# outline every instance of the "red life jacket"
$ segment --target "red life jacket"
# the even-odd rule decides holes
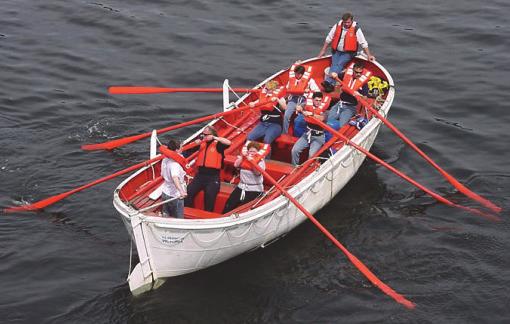
[[[350,94],[354,91],[357,91],[363,87],[369,80],[372,74],[372,72],[364,68],[360,77],[355,79],[353,76],[354,71],[353,70],[354,62],[347,67],[342,82],[342,89],[348,90],[346,92]]]
[[[268,89],[264,88],[259,93],[259,102],[262,106],[259,108],[262,110],[272,111],[273,110],[273,106],[277,104],[277,102],[273,102],[271,98],[277,98],[277,99],[281,98],[284,94],[284,87],[282,86],[268,94]],[[262,105],[263,103],[267,103],[267,105]]]
[[[261,148],[258,152],[253,158],[252,160],[255,164],[259,165],[257,164],[268,155],[270,151],[270,144],[263,144]],[[246,141],[246,142],[242,149],[242,153],[243,159],[240,165],[241,170],[242,169],[251,170],[256,170],[246,159],[248,152],[247,146],[250,142],[251,141]]]
[[[222,169],[223,155],[217,151],[217,143],[219,143],[215,140],[208,145],[208,143],[204,141],[201,143],[198,156],[196,161],[196,165],[200,167],[204,167],[216,169]]]
[[[295,95],[301,95],[307,90],[308,84],[311,78],[312,66],[308,66],[305,71],[301,78],[297,81],[295,74],[295,68],[298,66],[295,64],[293,64],[289,71],[289,79],[286,88],[288,94]]]
[[[311,112],[315,114],[320,114],[322,113],[328,109],[331,101],[331,97],[327,95],[324,95],[319,106],[315,107],[313,104],[313,93],[309,93],[311,94],[308,94],[306,100],[306,104],[304,108],[305,111],[307,111]],[[310,124],[317,125],[317,122],[315,118],[310,116],[304,116],[305,121]]]
[[[353,21],[351,27],[348,29],[344,38],[344,42],[343,51],[346,52],[357,52],[358,44],[356,33],[358,29],[356,21]],[[331,43],[332,50],[336,52],[340,41],[343,30],[343,21],[341,20],[337,23],[335,33]]]
[[[175,161],[176,162],[187,172],[188,167],[187,164],[187,160],[181,155],[174,151],[170,150],[167,146],[163,145],[162,144],[159,148],[160,152],[165,156]]]

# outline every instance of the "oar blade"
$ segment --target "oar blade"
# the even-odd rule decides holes
[[[26,212],[37,211],[43,209],[48,206],[53,204],[67,197],[76,191],[73,190],[68,192],[67,192],[54,196],[44,199],[35,203],[30,204],[26,205],[15,206],[3,209],[5,210],[3,211],[7,213],[20,212]]]
[[[101,143],[93,144],[86,144],[81,146],[81,149],[88,151],[101,150],[112,150],[119,147],[141,139],[149,137],[152,133],[150,132],[148,133],[141,134],[113,140]]]

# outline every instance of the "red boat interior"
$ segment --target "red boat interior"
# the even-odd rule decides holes
[[[224,166],[220,173],[221,184],[220,191],[216,199],[214,211],[210,212],[204,210],[204,196],[202,191],[194,198],[194,208],[185,207],[185,219],[203,219],[224,217],[236,213],[240,213],[261,205],[280,195],[269,183],[264,183],[265,192],[261,197],[243,205],[225,215],[221,213],[229,196],[239,181],[238,171],[233,165],[236,158],[245,143],[247,135],[258,123],[260,112],[256,110],[246,110],[238,113],[229,115],[221,118],[214,124],[219,136],[230,139],[233,143],[225,152]],[[279,136],[271,145],[271,158],[265,160],[266,166],[266,171],[284,187],[288,188],[296,184],[304,177],[314,171],[327,156],[330,148],[338,150],[345,144],[340,140],[333,138],[327,142],[311,159],[307,159],[309,151],[305,150],[301,155],[301,164],[295,168],[291,163],[291,149],[298,138],[292,135],[292,123],[289,133]],[[137,209],[147,209],[144,214],[156,216],[160,215],[161,206],[156,206],[162,198],[152,199],[149,195],[160,186],[163,180],[160,174],[161,163],[158,162],[133,178],[122,187],[119,194],[123,202]],[[323,70],[330,65],[328,59],[312,61],[313,69],[313,77],[319,84],[323,79]],[[350,139],[360,131],[356,127],[346,124],[339,131]],[[366,62],[365,66],[372,71],[374,75],[384,80],[384,74],[374,64]],[[287,83],[288,77],[288,70],[280,73],[273,78],[283,85]],[[338,102],[339,90],[337,89],[331,94],[332,98],[331,106]],[[372,116],[362,107],[358,105],[358,113],[370,119]],[[257,100],[257,95],[253,92],[245,102]],[[191,150],[197,146],[191,141],[184,148]],[[191,171],[191,177],[196,172],[196,168]],[[155,205],[154,209],[149,207]]]

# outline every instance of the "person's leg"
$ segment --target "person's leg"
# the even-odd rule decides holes
[[[310,158],[323,146],[325,142],[325,138],[324,135],[320,135],[322,136],[313,136],[310,145],[309,154],[309,158]]]
[[[178,198],[171,202],[170,203],[171,216],[177,218],[184,218],[184,200]]]
[[[245,204],[251,201],[252,201],[258,197],[262,194],[262,192],[252,191],[245,191],[245,196],[244,200],[241,201],[240,205]]]
[[[242,191],[239,187],[236,187],[227,200],[223,212],[223,214],[227,213],[234,209],[240,205],[240,198]]]
[[[340,115],[340,110],[342,106],[342,104],[340,101],[331,107],[328,113],[327,120],[327,122],[338,120]]]
[[[306,122],[302,114],[298,114],[294,121],[294,131],[293,135],[296,137],[301,137],[306,130]]]
[[[341,72],[346,64],[347,63],[353,58],[353,54],[347,52],[337,51],[332,55],[332,62],[329,73],[336,73],[340,76]],[[333,85],[337,84],[335,80],[329,76],[324,80],[327,82],[332,85]]]
[[[287,104],[287,109],[286,107],[284,117],[283,124],[283,128],[282,133],[287,135],[290,124],[291,119],[296,110],[297,103],[297,99],[295,99],[295,95]]]
[[[264,136],[264,143],[267,144],[271,144],[277,137],[281,135],[282,130],[282,126],[278,124],[272,123],[267,123],[268,125],[267,124],[266,132]]]
[[[171,213],[170,207],[168,203],[166,203],[162,205],[162,216],[164,217],[168,217],[172,214]],[[171,198],[164,193],[162,193],[161,196],[161,201],[164,201],[169,199]]]
[[[355,106],[345,105],[340,109],[339,116],[339,126],[340,128],[348,122],[354,116],[356,112],[356,108]]]
[[[193,201],[198,192],[202,190],[202,184],[201,177],[198,173],[191,182],[187,188],[187,197],[185,198],[184,205],[188,207],[193,207]]]
[[[217,195],[220,189],[220,181],[219,176],[215,176],[213,177],[208,177],[207,182],[205,186],[204,192],[205,196],[205,210],[208,211],[213,212]]]
[[[258,140],[260,138],[264,137],[266,131],[266,127],[264,122],[260,122],[259,120],[259,122],[255,128],[248,134],[247,139],[247,140],[254,141]]]
[[[292,148],[291,152],[292,162],[293,165],[298,165],[300,160],[300,154],[303,150],[309,146],[309,144],[307,139],[307,135],[305,132],[298,140],[294,145]]]

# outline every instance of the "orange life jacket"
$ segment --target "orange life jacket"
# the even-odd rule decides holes
[[[255,164],[259,165],[257,164],[268,155],[270,151],[270,144],[263,144],[261,148],[258,152],[253,158],[252,160]],[[240,165],[241,170],[242,169],[251,170],[255,170],[255,168],[246,160],[247,154],[248,156],[248,151],[247,147],[250,142],[251,141],[246,141],[246,142],[242,149],[242,153],[243,159]]]
[[[372,74],[372,72],[364,68],[362,74],[359,78],[354,78],[353,75],[354,71],[353,70],[354,62],[347,67],[342,82],[342,89],[346,89],[349,94],[354,91],[357,91],[363,87],[369,80]]]
[[[277,102],[273,102],[271,98],[277,98],[277,99],[281,98],[284,94],[284,87],[282,86],[268,94],[268,89],[264,88],[259,93],[259,104],[263,106],[260,107],[261,110],[272,111],[274,105],[278,103]],[[262,104],[267,103],[266,106]]]
[[[348,29],[344,38],[344,42],[343,51],[346,52],[357,52],[358,44],[356,33],[359,27],[357,27],[357,23],[353,20],[351,27]],[[341,20],[337,23],[335,33],[331,45],[333,51],[337,51],[337,48],[339,44],[343,30],[343,21]]]
[[[306,104],[304,108],[305,111],[307,111],[311,112],[315,114],[320,114],[327,110],[329,107],[331,101],[331,97],[327,95],[324,95],[319,106],[315,107],[313,104],[313,93],[309,93],[311,94],[308,94],[306,100]],[[309,124],[317,125],[317,121],[314,117],[308,116],[304,116],[305,121]]]
[[[302,95],[307,89],[308,84],[311,78],[312,66],[308,66],[305,71],[301,78],[297,81],[295,74],[295,68],[299,65],[293,64],[289,71],[289,79],[286,88],[288,94],[295,95]]]
[[[222,168],[223,159],[223,155],[217,151],[217,143],[219,143],[215,140],[208,145],[208,143],[204,141],[201,143],[198,156],[196,161],[196,165],[200,167],[205,167],[209,168],[218,169],[218,170]]]
[[[181,155],[174,151],[170,150],[167,146],[163,145],[162,144],[159,148],[160,152],[165,156],[175,161],[176,162],[187,172],[188,167],[187,164],[187,160]]]

